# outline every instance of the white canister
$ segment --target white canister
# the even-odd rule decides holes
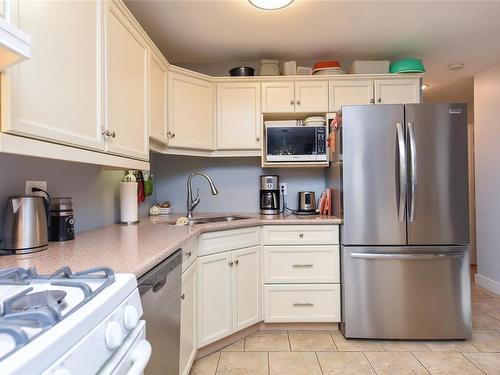
[[[136,182],[120,182],[120,222],[124,224],[130,224],[138,222],[138,203],[137,199],[138,183]]]

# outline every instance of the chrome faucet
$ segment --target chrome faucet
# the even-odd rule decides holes
[[[193,199],[193,195],[191,181],[193,177],[197,175],[202,176],[206,178],[209,184],[211,189],[212,195],[217,195],[218,191],[214,184],[212,180],[207,174],[200,172],[194,172],[188,177],[187,182],[187,217],[192,219],[193,215],[193,211],[200,201],[199,190],[198,188],[197,191],[196,198]]]

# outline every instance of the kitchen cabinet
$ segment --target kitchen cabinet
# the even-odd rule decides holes
[[[382,79],[374,81],[375,100],[376,104],[397,104],[420,103],[421,101],[420,94],[421,96],[421,84],[420,79]]]
[[[233,150],[260,149],[261,139],[261,90],[260,83],[250,82],[236,82],[232,83],[216,83],[216,115],[217,145],[217,150]]]
[[[168,67],[162,60],[153,50],[150,50],[149,59],[149,137],[154,140],[163,144],[167,144],[167,73]]]
[[[181,308],[180,344],[180,375],[188,375],[192,364],[196,355],[197,346],[196,345],[196,274],[197,265],[195,261],[183,272],[182,277]]]
[[[343,105],[365,105],[374,103],[374,86],[372,80],[347,80],[334,80],[329,82],[329,111],[340,111]]]
[[[148,131],[148,77],[147,73],[148,59],[148,44],[136,27],[114,2],[106,2],[106,46],[106,78],[105,82],[106,102],[105,136],[106,140],[106,151],[116,154],[148,160],[149,156]]]
[[[211,79],[207,78],[202,78],[198,75],[192,74],[185,70],[178,68],[177,70],[169,72],[168,81],[168,128],[169,146],[173,148],[184,148],[198,150],[214,150],[213,113],[213,83]]]
[[[251,247],[198,257],[198,265],[198,347],[204,346],[261,321],[262,311],[261,256],[261,246],[257,245]]]
[[[32,54],[30,59],[7,69],[2,78],[2,132],[100,151],[104,151],[104,144],[101,133],[103,111],[101,90],[102,66],[99,62],[103,48],[102,41],[101,3],[96,1],[65,2],[57,1],[15,1],[4,4],[10,6],[18,26],[32,37]]]
[[[197,339],[198,347],[201,347],[231,334],[233,330],[231,313],[232,309],[231,282],[231,270],[230,266],[232,255],[230,251],[222,253],[204,256],[198,258],[198,277],[197,281],[198,291],[198,308]]]
[[[233,332],[236,332],[260,321],[261,321],[261,302],[262,298],[261,271],[261,246],[252,247],[233,251],[232,258],[233,265],[232,270]]]
[[[262,82],[262,113],[287,113],[300,112],[304,113],[311,112],[328,112],[328,82],[324,81],[308,80],[303,81],[276,81]]]

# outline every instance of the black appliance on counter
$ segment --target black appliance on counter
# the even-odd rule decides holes
[[[60,197],[58,198],[52,198],[50,205],[50,216],[49,237],[49,241],[58,242],[72,240],[75,238],[74,229],[74,220],[72,202],[72,197]]]

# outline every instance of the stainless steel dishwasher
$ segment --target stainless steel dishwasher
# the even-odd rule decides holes
[[[140,293],[146,324],[146,336],[152,347],[152,353],[151,358],[145,370],[145,374],[158,375],[179,375],[180,326],[181,302],[182,252],[181,248],[161,263],[138,279]]]

